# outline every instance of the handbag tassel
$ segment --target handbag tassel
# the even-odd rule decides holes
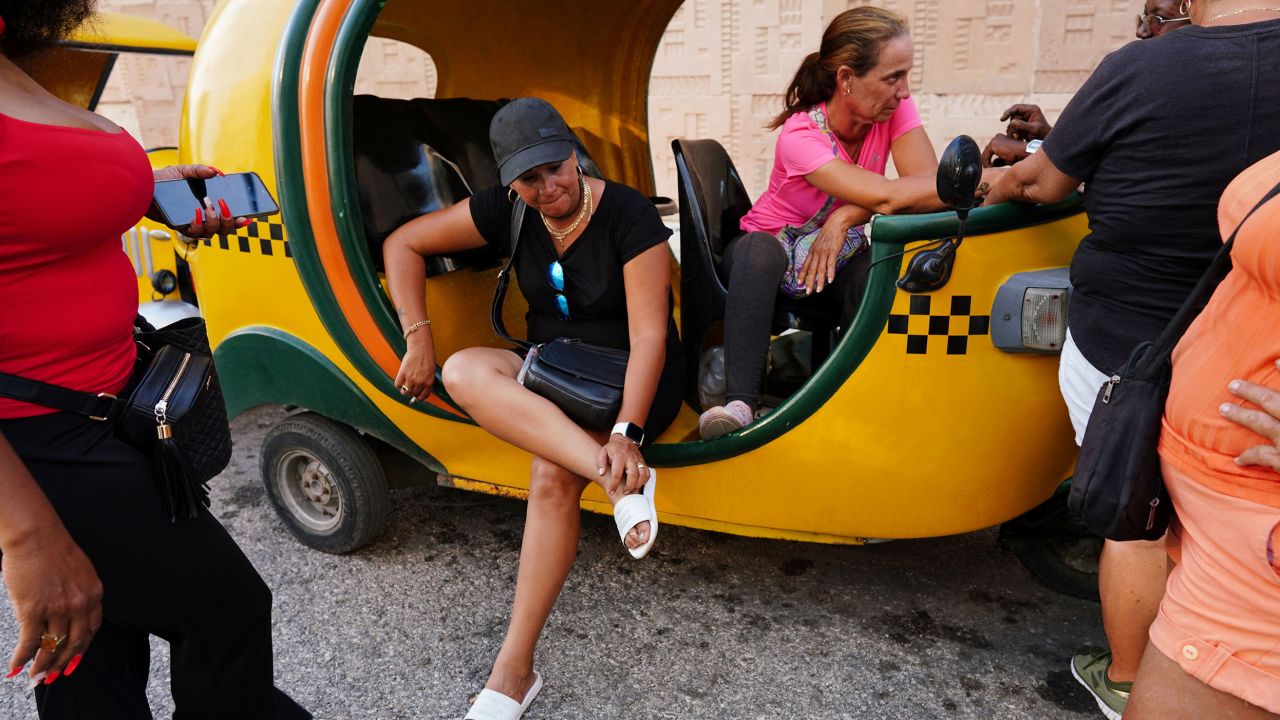
[[[198,513],[198,505],[209,506],[208,489],[206,485],[194,483],[187,470],[187,465],[182,449],[173,438],[172,427],[165,422],[157,426],[157,439],[152,454],[152,461],[156,482],[170,512],[171,522],[194,519]]]

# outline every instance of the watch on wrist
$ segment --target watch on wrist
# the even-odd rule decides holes
[[[644,442],[645,435],[643,427],[634,423],[628,422],[620,422],[613,426],[611,433],[621,435],[638,446]]]
[[[1034,154],[1040,149],[1044,141],[1040,139],[1034,139],[1026,143],[1025,151],[1029,154]]]

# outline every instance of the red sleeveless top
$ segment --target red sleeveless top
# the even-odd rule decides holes
[[[145,152],[129,134],[33,123],[0,114],[0,371],[87,392],[118,392],[131,376],[135,355],[131,329],[138,305],[136,273],[123,249],[121,236],[141,218],[149,207],[155,181]],[[0,420],[55,412],[46,408],[0,397]]]

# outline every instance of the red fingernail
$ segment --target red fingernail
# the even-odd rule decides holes
[[[227,204],[224,199],[219,198],[218,203],[221,210],[222,216],[225,219],[231,219],[231,213]]]
[[[61,676],[61,671],[53,671],[45,678],[44,683],[45,685],[49,685]]]
[[[196,211],[195,220],[195,224],[203,224],[204,218],[202,210],[198,208]]]
[[[20,666],[12,669],[10,673],[6,677],[6,679],[11,679],[15,677],[19,674],[24,670],[24,666]]]
[[[237,222],[237,227],[243,228],[249,225],[252,221],[247,218],[243,218]]]
[[[225,173],[213,166],[206,166],[211,170],[212,170],[219,176],[225,176]]]
[[[65,675],[70,676],[77,668],[83,658],[83,654],[80,654],[73,657],[69,662],[65,670]]]

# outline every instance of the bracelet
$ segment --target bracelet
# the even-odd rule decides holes
[[[414,323],[405,330],[403,334],[403,339],[407,340],[410,335],[425,326],[429,326],[431,322],[428,318]]]

